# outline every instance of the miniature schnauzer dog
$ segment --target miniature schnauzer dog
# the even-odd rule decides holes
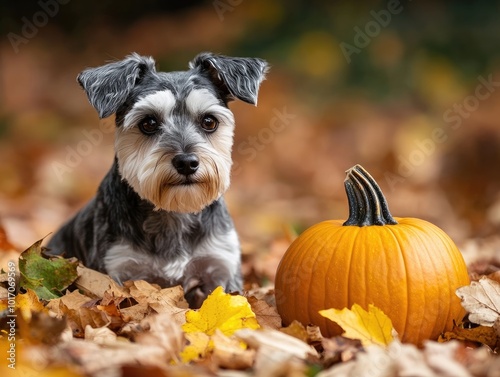
[[[135,54],[100,67],[86,69],[78,76],[78,80],[101,119],[115,114],[115,160],[110,170],[102,182],[95,197],[54,235],[48,245],[52,252],[77,257],[88,267],[107,273],[118,282],[141,279],[167,287],[182,284],[190,307],[199,307],[207,295],[219,285],[229,291],[238,291],[242,289],[239,240],[222,196],[230,185],[231,156],[234,128],[234,117],[227,103],[236,98],[256,106],[259,86],[264,79],[268,67],[266,61],[256,58],[239,58],[201,52],[189,65],[189,71],[157,72],[154,59]]]

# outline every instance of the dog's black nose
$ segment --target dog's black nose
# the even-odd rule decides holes
[[[187,176],[195,173],[199,166],[199,159],[195,154],[191,153],[186,153],[177,155],[172,159],[172,163],[178,173]]]

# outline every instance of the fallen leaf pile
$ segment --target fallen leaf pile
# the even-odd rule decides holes
[[[7,270],[0,274],[1,314],[0,353],[8,356],[15,347],[15,370],[8,358],[3,357],[0,363],[0,375],[5,376],[214,376],[317,376],[321,377],[364,376],[376,377],[395,376],[430,377],[436,376],[463,377],[496,377],[500,370],[500,357],[496,356],[500,345],[500,284],[496,273],[480,277],[467,286],[456,291],[468,313],[464,323],[457,323],[453,330],[441,336],[439,342],[427,341],[422,348],[400,342],[389,318],[377,307],[370,304],[367,311],[357,304],[351,308],[322,310],[320,314],[342,327],[344,335],[331,338],[323,338],[318,327],[294,322],[284,329],[275,307],[273,290],[269,287],[257,287],[242,294],[228,294],[220,287],[213,291],[198,310],[189,310],[181,287],[163,288],[144,281],[127,281],[122,287],[106,275],[84,267],[77,260],[45,255],[40,240],[20,255],[15,280],[18,292],[14,299],[8,295],[9,279]],[[15,328],[11,331],[9,323],[15,317]],[[14,333],[15,341],[9,338]]]

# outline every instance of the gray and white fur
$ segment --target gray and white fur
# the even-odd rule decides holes
[[[257,58],[237,58],[201,52],[189,65],[189,71],[157,72],[153,58],[132,54],[123,60],[84,70],[78,77],[78,81],[101,118],[116,114],[115,160],[93,199],[55,234],[48,245],[52,252],[77,257],[88,267],[107,273],[117,281],[143,279],[165,287],[182,284],[190,307],[199,307],[206,296],[219,284],[229,291],[242,290],[239,240],[222,196],[230,185],[231,155],[235,119],[228,107],[229,100],[238,99],[256,105],[258,90],[267,70],[267,62]]]

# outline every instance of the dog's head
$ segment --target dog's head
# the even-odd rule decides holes
[[[157,209],[185,213],[198,212],[221,196],[229,188],[234,125],[234,116],[227,106],[228,102],[236,98],[252,104],[257,104],[258,90],[267,70],[267,62],[256,58],[237,58],[202,52],[189,65],[190,70],[177,72],[157,72],[152,58],[134,54],[120,61],[82,71],[77,80],[87,93],[90,103],[97,109],[100,119],[116,113],[116,126],[115,149],[121,176],[141,197],[153,203]]]

